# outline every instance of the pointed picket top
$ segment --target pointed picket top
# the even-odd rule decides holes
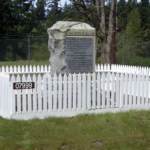
[[[12,66],[10,66],[10,67],[10,71],[12,74],[13,70]]]
[[[50,64],[48,67],[48,72],[50,72],[51,68]]]
[[[45,67],[45,72],[49,71],[48,70],[47,65],[45,65],[44,69]]]
[[[21,71],[20,65],[18,65],[17,69],[18,67],[18,73],[22,72]]]
[[[29,69],[27,65],[26,64],[25,68],[26,71],[24,72],[29,72]]]
[[[37,68],[37,72],[40,72],[40,68],[38,64]]]
[[[61,80],[62,82],[62,74],[59,74],[59,78],[58,76],[60,82]]]
[[[43,72],[44,70],[44,68],[42,64],[41,66],[40,69],[41,67],[40,71]]]
[[[13,69],[13,72],[16,73],[17,71],[16,64]]]
[[[25,71],[25,70],[24,66],[20,67],[22,68],[22,73],[26,72]]]
[[[31,65],[27,68],[29,68],[29,72],[32,72],[32,66]]]
[[[7,66],[4,68],[6,69],[6,73],[10,72],[9,71],[9,67]]]
[[[104,71],[103,64],[100,65],[100,70],[103,71]]]
[[[97,67],[97,71],[100,71],[100,65],[98,63]]]
[[[76,77],[76,73],[73,73],[73,78]]]
[[[108,64],[108,70],[111,71],[111,66],[112,65]]]
[[[2,66],[2,72],[5,72],[5,68],[6,67]]]
[[[114,69],[114,64],[111,64],[111,66],[110,70],[113,71]]]
[[[106,64],[103,65],[103,70],[106,71]]]
[[[33,69],[33,70],[31,71],[36,72],[36,66],[34,64]]]

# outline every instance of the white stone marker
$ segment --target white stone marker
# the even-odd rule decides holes
[[[85,73],[94,72],[95,70],[95,41],[96,41],[95,37],[96,33],[95,32],[95,28],[94,28],[89,25],[85,23],[77,22],[61,21],[59,21],[47,30],[49,35],[48,47],[50,52],[50,56],[51,74],[57,73],[55,74],[63,73],[61,74],[68,73]]]

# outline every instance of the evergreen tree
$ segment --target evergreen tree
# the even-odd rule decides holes
[[[134,57],[139,54],[141,46],[139,38],[141,38],[142,33],[141,24],[141,17],[139,11],[139,9],[137,8],[133,10],[132,10],[128,18],[128,22],[125,33],[126,41],[125,49],[128,54],[129,57]]]

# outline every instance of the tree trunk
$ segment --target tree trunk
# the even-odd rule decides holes
[[[103,32],[101,33],[102,35],[102,39],[101,54],[101,64],[110,64],[111,62],[110,56],[111,52],[112,39],[113,29],[113,18],[114,20],[113,16],[114,8],[115,0],[111,0],[111,7],[109,16],[109,20],[108,33],[106,40],[105,37],[103,39]],[[103,20],[101,20],[101,24],[103,25]]]
[[[96,0],[97,17],[98,19],[100,35],[98,33],[99,38],[100,38],[102,43],[101,44],[101,63],[104,64],[110,64],[111,62],[111,57],[110,59],[111,51],[112,40],[113,28],[113,21],[114,17],[113,17],[115,2],[117,0],[111,0],[111,6],[109,16],[109,22],[108,27],[106,26],[105,7],[105,0]],[[82,12],[91,22],[91,20],[86,14],[88,9],[85,4],[84,1],[85,0],[70,0],[76,7],[81,9],[83,11],[79,11]],[[93,16],[93,13],[92,14]]]

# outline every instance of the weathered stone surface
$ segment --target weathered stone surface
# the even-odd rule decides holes
[[[47,31],[49,35],[48,48],[50,52],[50,58],[51,72],[52,76],[55,72],[56,74],[63,73],[61,74],[68,73],[73,73],[68,70],[68,65],[66,61],[66,39],[68,35],[71,36],[95,36],[95,29],[89,25],[85,23],[77,22],[61,21],[59,21],[50,28]],[[93,59],[91,60],[95,62],[95,60]],[[92,63],[93,67],[95,64],[93,65]],[[91,56],[94,57],[96,56]],[[80,70],[82,70],[81,68]],[[94,45],[95,47],[95,44]],[[95,52],[95,49],[94,50]]]

